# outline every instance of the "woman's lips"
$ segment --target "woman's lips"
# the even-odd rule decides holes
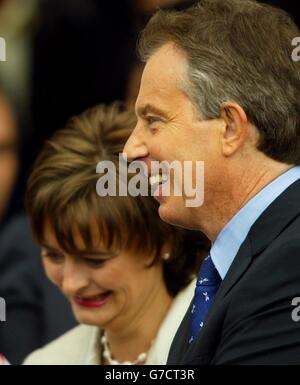
[[[78,306],[86,308],[99,308],[105,305],[109,298],[111,294],[111,292],[109,291],[100,295],[91,297],[82,297],[76,296],[74,299],[74,301]]]

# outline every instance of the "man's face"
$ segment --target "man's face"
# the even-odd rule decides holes
[[[18,164],[16,149],[17,136],[16,125],[13,115],[5,99],[0,94],[0,219],[2,218],[7,208],[12,192],[15,182],[17,172]]]
[[[174,161],[179,161],[184,171],[184,161],[191,161],[195,172],[195,161],[204,161],[205,175],[205,198],[202,207],[195,208],[187,207],[185,194],[178,196],[174,196],[174,186],[182,183],[183,178],[177,178],[174,185],[174,174],[169,174],[171,189],[171,196],[156,196],[160,204],[159,213],[162,219],[170,223],[189,228],[199,229],[199,215],[213,197],[213,189],[220,176],[221,153],[220,146],[220,133],[224,128],[224,123],[221,119],[207,120],[201,120],[197,114],[194,106],[189,98],[182,89],[182,83],[186,77],[187,61],[183,53],[175,48],[173,44],[167,43],[155,52],[146,64],[143,74],[139,93],[136,104],[136,109],[138,120],[136,127],[125,145],[124,151],[127,155],[129,160],[141,160],[145,162],[150,170],[151,161],[166,161],[170,164]],[[192,177],[194,188],[199,177],[193,171]]]

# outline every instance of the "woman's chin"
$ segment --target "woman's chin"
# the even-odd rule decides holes
[[[97,326],[101,327],[104,322],[105,324],[105,321],[103,315],[100,315],[97,311],[89,309],[89,310],[85,309],[81,309],[76,305],[72,304],[73,312],[74,315],[78,323],[93,326]]]
[[[82,324],[92,326],[102,327],[106,324],[106,320],[99,319],[101,318],[94,315],[89,315],[85,314],[85,315],[79,312],[74,312],[74,315],[79,324]]]

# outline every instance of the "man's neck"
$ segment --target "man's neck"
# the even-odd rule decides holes
[[[249,177],[243,184],[243,188],[244,192],[241,190],[239,199],[237,199],[236,203],[236,213],[243,207],[254,197],[262,190],[273,181],[294,166],[292,165],[288,165],[281,163],[276,163],[277,167],[269,168],[261,168],[261,170],[257,170],[253,172],[251,180]]]
[[[205,228],[202,229],[213,243],[224,227],[242,208],[265,187],[278,177],[294,166],[293,165],[289,165],[270,160],[269,164],[259,167],[254,167],[246,172],[236,173],[236,178],[231,178],[231,182],[228,189],[228,194],[221,197],[224,199],[213,199],[217,203],[212,202],[214,215],[213,223],[205,223]]]

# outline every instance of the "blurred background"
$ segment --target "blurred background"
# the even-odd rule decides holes
[[[63,126],[70,117],[98,103],[109,103],[117,99],[134,106],[143,66],[136,57],[135,46],[137,36],[151,15],[158,7],[182,9],[196,2],[187,0],[0,0],[0,36],[6,40],[6,62],[0,62],[0,296],[7,300],[7,323],[0,323],[0,351],[13,363],[19,364],[28,353],[66,331],[76,323],[65,301],[51,284],[45,279],[39,256],[39,251],[31,237],[29,226],[23,211],[23,198],[28,175],[39,150],[46,139]],[[300,21],[296,0],[264,1],[276,5],[288,11],[299,25]],[[53,317],[53,308],[59,316]]]

